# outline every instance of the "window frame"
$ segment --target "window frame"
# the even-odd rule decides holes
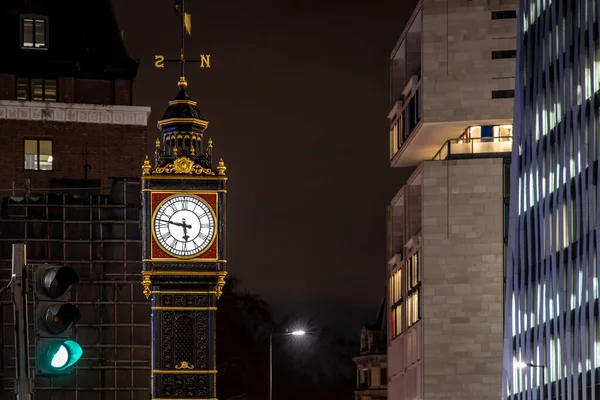
[[[49,17],[44,15],[38,14],[21,14],[19,21],[19,29],[20,33],[19,40],[19,46],[22,50],[45,51],[49,50]],[[35,34],[35,21],[44,21],[44,47],[36,47]],[[24,26],[25,20],[33,20],[33,46],[25,46],[24,40],[25,38],[25,28]]]
[[[406,272],[406,289],[407,293],[406,298],[406,306],[407,308],[406,313],[407,329],[414,325],[422,319],[421,308],[421,294],[420,290],[422,282],[422,267],[421,250],[419,249],[409,256],[405,264]],[[409,314],[408,308],[411,304],[416,293],[417,311],[417,317],[413,322],[408,318]],[[415,277],[415,271],[416,273],[416,280]]]
[[[492,99],[510,99],[514,98],[515,93],[515,89],[509,89],[507,90],[493,90],[491,96],[492,94]]]
[[[23,169],[26,171],[33,171],[50,172],[54,171],[54,143],[53,138],[39,138],[25,137],[23,140],[23,157],[24,155],[23,164]],[[53,157],[50,169],[40,169],[40,143],[43,141],[51,143],[52,154],[49,155]],[[26,148],[26,141],[35,141],[37,144],[36,156],[37,158],[36,168],[32,169],[26,168],[25,164]]]
[[[26,77],[17,77],[15,81],[15,88],[16,100],[23,101],[53,102],[57,102],[59,97],[58,88],[58,79],[52,78],[42,78],[34,77],[36,78]],[[32,84],[32,80],[42,80],[42,86],[43,100],[34,100],[32,93],[33,88]],[[54,99],[50,100],[46,98],[46,81],[55,81],[55,94]],[[19,80],[27,80],[27,94],[26,99],[18,99]]]
[[[513,19],[517,19],[517,10],[494,10],[492,11],[491,12],[491,19],[494,20]]]
[[[516,58],[517,50],[515,49],[507,49],[503,50],[493,50],[491,53],[491,58],[492,60],[505,59],[514,59]]]
[[[403,295],[403,281],[402,281],[404,265],[403,265],[391,274],[390,283],[391,323],[390,322],[392,340],[398,337],[404,332],[403,315],[402,309],[404,300]],[[399,281],[397,285],[395,284],[394,279],[397,275]],[[399,296],[394,296],[395,293]]]

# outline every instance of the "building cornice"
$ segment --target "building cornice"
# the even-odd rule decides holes
[[[147,126],[149,116],[151,111],[150,107],[118,105],[102,105],[71,103],[19,101],[11,100],[0,100],[0,120],[5,119],[35,121],[45,121],[101,124],[124,125]]]

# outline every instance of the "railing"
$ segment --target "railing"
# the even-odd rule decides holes
[[[461,156],[479,154],[508,153],[512,152],[512,136],[505,136],[501,137],[468,138],[456,139],[447,140],[434,157],[433,160],[445,160],[454,156]]]

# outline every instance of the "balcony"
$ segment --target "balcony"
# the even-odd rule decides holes
[[[503,136],[499,137],[469,138],[448,139],[438,152],[433,159],[439,161],[448,159],[467,158],[477,158],[499,156],[510,154],[512,150],[512,136]]]

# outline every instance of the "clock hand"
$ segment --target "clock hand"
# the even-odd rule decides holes
[[[184,241],[188,242],[189,236],[187,235],[187,231],[188,227],[191,228],[191,225],[188,225],[185,223],[185,219],[182,219],[182,221],[181,225],[183,228],[184,235],[183,236]]]
[[[175,222],[168,220],[157,219],[160,220],[158,221],[164,222],[178,226],[183,226],[183,224]]]

